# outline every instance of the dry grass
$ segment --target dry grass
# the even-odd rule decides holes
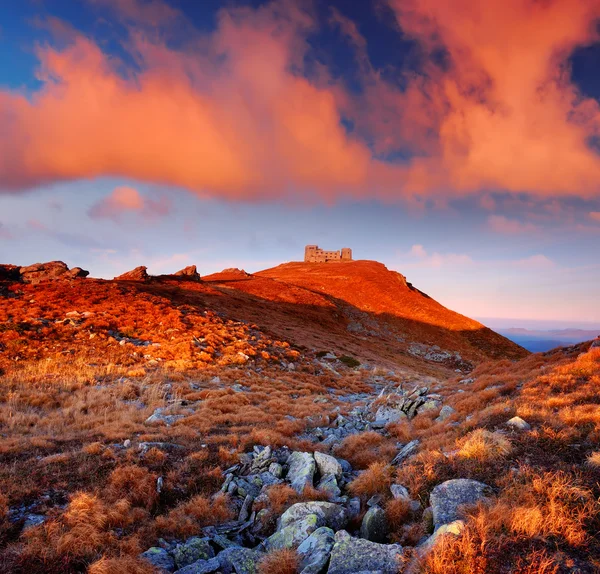
[[[511,452],[512,448],[511,441],[498,432],[491,432],[484,429],[476,429],[463,438],[459,440],[457,444],[458,450],[457,456],[466,459],[472,459],[481,462],[490,461],[507,456]]]
[[[261,559],[258,565],[258,574],[297,574],[299,566],[299,557],[295,551],[287,549],[282,549],[271,552]]]
[[[386,496],[390,496],[390,488],[393,478],[393,468],[382,462],[374,462],[355,479],[350,483],[349,488],[350,492],[356,496],[360,496],[364,498],[369,498],[376,494]]]

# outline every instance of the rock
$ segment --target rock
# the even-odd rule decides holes
[[[436,486],[432,491],[430,495],[430,502],[433,514],[433,522],[436,529],[444,524],[448,524],[462,518],[460,510],[460,506],[474,504],[486,497],[486,495],[491,493],[491,488],[483,483],[469,479],[453,479],[444,482]]]
[[[201,278],[197,271],[196,265],[192,265],[184,268],[176,272],[174,275],[177,276],[183,277],[190,280],[196,281],[200,281]]]
[[[418,547],[418,551],[421,556],[431,550],[443,537],[451,535],[458,536],[462,533],[465,527],[465,522],[462,520],[456,520],[450,523],[441,525],[429,538]]]
[[[149,275],[147,273],[147,267],[143,266],[139,266],[134,269],[127,272],[114,278],[116,280],[141,281],[146,281],[149,279]]]
[[[160,573],[173,572],[175,569],[175,562],[173,558],[165,549],[158,547],[152,547],[140,555],[140,558],[148,562],[156,568]]]
[[[330,554],[334,544],[335,536],[333,529],[325,527],[320,527],[301,543],[297,550],[300,560],[299,568],[300,574],[319,574],[323,571],[329,560]]]
[[[360,533],[361,538],[375,542],[385,542],[388,536],[389,530],[385,512],[380,506],[373,506],[368,510],[364,516],[361,524]]]
[[[401,571],[403,550],[401,546],[396,544],[380,544],[366,540],[351,537],[347,532],[342,530],[335,534],[335,542],[331,554],[329,568],[326,574],[355,574],[361,572],[367,572],[379,571],[383,574],[396,574]]]
[[[213,558],[208,560],[199,560],[176,571],[175,574],[210,574],[219,571],[221,567],[220,563],[218,558]]]
[[[242,547],[232,547],[226,549],[219,553],[217,557],[223,574],[256,574],[257,570],[257,564],[262,556],[258,551]]]
[[[357,519],[360,514],[361,510],[361,501],[359,497],[354,497],[349,500],[347,505],[348,519],[351,520]]]
[[[278,463],[275,462],[270,464],[268,471],[270,473],[277,478],[281,478],[283,474],[283,470],[282,466]]]
[[[437,422],[442,422],[452,415],[456,412],[451,406],[447,405],[446,405],[442,407],[438,416],[435,420]]]
[[[508,420],[506,424],[518,430],[527,431],[531,429],[531,425],[520,417],[516,416]]]
[[[192,537],[185,542],[176,546],[172,553],[178,568],[182,568],[199,560],[208,560],[215,557],[214,552],[208,538]]]
[[[154,424],[164,424],[167,426],[169,426],[181,419],[186,417],[183,415],[168,415],[164,414],[165,408],[160,407],[155,409],[154,413],[146,419],[145,424],[153,425]]]
[[[264,541],[264,547],[268,552],[281,549],[295,549],[315,531],[321,526],[323,526],[323,522],[321,518],[315,514],[309,514],[299,519],[281,527],[271,536]]]
[[[15,281],[15,282],[20,280],[20,267],[14,265],[6,264],[0,264],[0,281]]]
[[[27,514],[23,526],[23,530],[29,529],[44,523],[46,521],[46,517],[44,515],[36,514]]]
[[[289,470],[288,468],[287,479],[291,485],[298,493],[302,493],[306,486],[313,486],[313,480],[316,468],[315,459],[311,453],[301,452],[296,451],[291,453],[288,460]]]
[[[411,456],[416,453],[420,440],[416,439],[411,441],[402,448],[391,462],[392,465],[398,465]]]
[[[380,426],[399,421],[399,420],[407,418],[407,414],[399,408],[395,408],[383,405],[377,411],[375,415],[375,425]]]
[[[398,484],[394,484],[390,486],[390,490],[394,499],[403,499],[410,500],[410,495],[408,489],[402,485]]]
[[[28,266],[20,268],[20,277],[23,282],[33,284],[60,279],[63,275],[69,271],[68,265],[61,261],[50,261],[52,262],[38,263]]]
[[[332,498],[336,498],[340,497],[342,493],[338,485],[335,475],[331,474],[323,477],[320,481],[317,486],[318,490],[325,492],[331,496]]]
[[[317,468],[321,476],[333,475],[339,479],[342,475],[343,470],[339,461],[335,457],[316,451],[314,453],[314,457]]]
[[[74,278],[72,279],[79,278],[84,278],[88,276],[90,272],[79,267],[74,267],[65,273],[65,277]]]
[[[319,526],[326,526],[336,531],[346,526],[348,519],[348,514],[345,508],[341,505],[328,502],[316,501],[297,503],[286,510],[281,516],[278,521],[278,528],[283,528],[311,514],[317,515],[319,519]]]

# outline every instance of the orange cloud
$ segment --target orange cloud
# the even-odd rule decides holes
[[[502,215],[492,215],[487,218],[487,223],[490,229],[495,232],[509,235],[534,232],[538,230],[537,226],[531,223],[527,222],[524,223],[517,220],[508,218]]]
[[[600,222],[600,212],[594,211],[593,211],[589,213],[589,217],[593,220],[599,222]]]
[[[116,221],[125,213],[130,212],[138,213],[144,217],[151,219],[158,216],[166,215],[169,211],[169,205],[165,198],[157,201],[143,198],[137,190],[131,187],[125,186],[115,188],[107,197],[102,199],[92,206],[88,212],[89,216],[96,219],[105,218],[112,219]]]
[[[388,0],[404,33],[417,41],[425,55],[421,73],[406,73],[402,90],[386,81],[370,64],[365,41],[355,26],[336,11],[331,18],[355,48],[364,90],[360,96],[349,91],[322,66],[309,78],[303,71],[309,36],[317,24],[295,1],[278,0],[258,8],[222,9],[215,32],[200,34],[176,50],[154,29],[159,25],[181,25],[183,15],[157,0],[151,2],[94,0],[98,4],[115,5],[131,33],[125,46],[140,71],[123,73],[123,63],[103,52],[91,39],[76,34],[65,48],[39,47],[41,89],[31,96],[0,89],[0,187],[14,191],[53,181],[112,176],[183,187],[198,194],[235,199],[272,198],[298,193],[330,200],[343,196],[370,197],[391,201],[403,196],[419,202],[423,197],[468,195],[497,189],[547,196],[597,196],[600,185],[600,157],[586,145],[590,137],[600,134],[600,109],[596,101],[584,98],[571,83],[565,61],[575,47],[599,39],[593,23],[600,15],[600,4],[594,0],[455,0]],[[344,115],[353,120],[357,129],[350,134],[341,122]],[[447,53],[447,66],[436,65],[432,54]],[[408,159],[402,162],[386,161],[386,157],[399,154]]]

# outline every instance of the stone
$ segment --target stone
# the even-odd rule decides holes
[[[461,509],[462,505],[471,505],[476,503],[481,500],[485,499],[487,495],[491,493],[491,488],[485,484],[471,479],[452,479],[435,486],[430,495],[430,502],[433,514],[433,522],[436,529],[444,524],[448,524],[462,518]]]
[[[396,408],[385,405],[382,405],[377,411],[375,415],[375,424],[379,426],[399,421],[407,418],[407,414],[400,409],[401,408]]]
[[[283,469],[281,465],[278,463],[274,462],[270,464],[268,471],[270,473],[277,478],[281,478],[283,474]]]
[[[199,560],[208,560],[215,557],[214,551],[209,542],[209,538],[192,537],[185,542],[176,546],[172,553],[178,568],[182,568]]]
[[[342,476],[343,470],[339,461],[335,457],[316,451],[314,453],[314,457],[317,468],[321,476],[333,475],[338,479]]]
[[[226,549],[219,553],[217,557],[223,574],[256,574],[257,570],[257,564],[261,557],[261,553],[252,549],[241,547],[232,547]]]
[[[327,574],[353,574],[361,572],[380,572],[384,574],[396,574],[401,571],[403,550],[399,544],[380,544],[366,540],[351,537],[346,531],[342,530],[335,534],[335,542],[331,554],[330,562]]]
[[[6,264],[0,264],[0,281],[12,281],[16,282],[20,280],[20,267],[14,265]]]
[[[62,276],[69,271],[68,265],[61,261],[50,261],[52,262],[38,263],[28,266],[20,268],[20,278],[24,283],[37,284],[43,282],[64,278]]]
[[[324,525],[322,518],[315,514],[309,514],[299,519],[294,521],[289,524],[282,526],[272,535],[264,541],[264,547],[269,552],[281,549],[295,549],[319,527]]]
[[[44,515],[36,514],[27,514],[23,526],[23,531],[37,526],[44,523],[46,521],[46,517]]]
[[[139,557],[148,562],[153,566],[161,573],[173,572],[175,569],[175,562],[173,558],[165,549],[158,547],[151,547],[139,556]]]
[[[289,456],[288,463],[289,467],[287,475],[287,479],[291,485],[298,493],[302,493],[306,486],[313,486],[313,481],[316,468],[315,460],[312,454],[304,452],[295,451]]]
[[[199,560],[182,568],[177,570],[174,574],[210,574],[219,571],[221,567],[220,563],[218,558],[214,558],[207,560]]]
[[[391,462],[392,465],[398,465],[402,463],[402,462],[416,453],[420,440],[416,439],[411,441],[401,448],[401,449]]]
[[[342,492],[338,485],[336,477],[332,474],[323,477],[320,481],[317,486],[318,490],[324,491],[328,494],[333,498],[337,498],[341,496]]]
[[[325,527],[320,527],[299,545],[297,552],[300,558],[299,570],[301,574],[319,574],[323,571],[329,560],[330,554],[334,544],[335,538],[335,534],[332,529]]]
[[[65,273],[65,277],[72,278],[72,279],[79,278],[84,278],[88,276],[90,272],[79,267],[74,267]]]
[[[200,281],[201,278],[197,271],[196,265],[190,265],[176,272],[174,275],[195,281]]]
[[[398,484],[394,484],[390,486],[390,490],[394,499],[403,499],[410,500],[410,495],[408,489],[402,485]]]
[[[151,425],[158,424],[166,424],[164,425],[169,426],[180,420],[186,417],[183,415],[170,415],[164,414],[165,409],[162,407],[158,407],[151,416],[146,419],[145,424]]]
[[[463,531],[465,527],[465,522],[462,520],[456,520],[450,523],[441,525],[433,534],[418,547],[418,552],[421,556],[429,551],[443,538],[447,536],[459,536]]]
[[[346,526],[348,519],[348,514],[346,510],[343,506],[329,502],[317,501],[297,503],[286,510],[281,516],[278,521],[278,528],[283,528],[309,515],[314,514],[319,517],[319,526],[326,526],[336,531]]]
[[[386,517],[385,512],[380,506],[372,506],[365,514],[361,523],[360,534],[361,538],[375,542],[385,542],[389,533],[388,523]]]
[[[146,281],[149,279],[149,275],[147,273],[147,267],[143,266],[139,266],[134,269],[120,275],[114,278],[115,280],[140,281]]]
[[[442,407],[438,416],[435,420],[437,422],[442,422],[451,416],[456,412],[451,406],[447,405],[446,405]]]
[[[349,500],[347,505],[348,519],[353,520],[359,516],[361,511],[361,501],[359,497],[354,497]]]
[[[527,431],[531,429],[531,425],[520,417],[516,416],[508,420],[506,424],[518,430]]]

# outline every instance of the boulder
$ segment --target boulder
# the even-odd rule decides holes
[[[397,454],[392,461],[391,464],[397,466],[416,453],[419,445],[419,439],[414,439],[416,440],[411,441],[401,448]]]
[[[315,514],[310,514],[279,528],[275,533],[264,541],[264,547],[269,552],[282,549],[295,549],[315,531],[321,526],[323,526],[323,522],[321,518]]]
[[[20,281],[20,269],[18,266],[7,264],[0,264],[0,281]]]
[[[60,278],[69,271],[68,265],[61,261],[50,261],[52,262],[38,263],[28,266],[20,268],[20,272],[21,280],[26,283],[35,284],[43,282],[55,280]]]
[[[162,573],[173,572],[175,569],[175,562],[173,558],[165,549],[158,547],[152,547],[140,555],[140,558],[150,563],[158,572]]]
[[[333,475],[339,479],[342,475],[343,470],[339,461],[335,457],[316,451],[314,453],[314,457],[317,468],[321,476]]]
[[[172,552],[176,564],[178,568],[182,568],[200,560],[208,560],[215,557],[214,551],[209,542],[209,538],[192,537],[185,542],[176,546]]]
[[[401,499],[410,500],[410,495],[408,489],[402,485],[398,484],[391,485],[390,490],[394,499]]]
[[[301,452],[296,451],[291,453],[288,459],[288,463],[289,467],[287,475],[287,480],[298,493],[302,493],[306,486],[313,486],[313,481],[316,468],[315,459],[311,453]]]
[[[408,415],[399,408],[396,408],[385,405],[382,405],[377,411],[375,415],[375,424],[378,426],[396,422],[402,419],[406,419]]]
[[[220,571],[221,566],[218,558],[213,558],[206,560],[199,560],[182,568],[177,570],[174,574],[211,574]]]
[[[79,267],[74,267],[65,273],[65,277],[72,278],[72,279],[79,278],[84,278],[88,276],[90,272]]]
[[[147,273],[147,267],[143,266],[139,266],[134,269],[127,272],[114,278],[115,280],[140,281],[146,281],[149,279],[149,275]]]
[[[451,406],[447,405],[446,405],[442,407],[438,416],[435,420],[437,422],[442,422],[444,421],[451,416],[456,412]]]
[[[241,547],[231,547],[224,550],[218,554],[217,558],[220,564],[221,571],[225,574],[256,574],[257,570],[257,565],[261,557],[261,553],[252,549]]]
[[[162,424],[169,426],[181,419],[186,417],[182,415],[164,414],[165,408],[163,407],[159,407],[155,409],[152,415],[145,420],[145,424],[151,425]]]
[[[331,554],[328,574],[353,574],[361,572],[379,571],[383,574],[396,574],[401,571],[403,550],[401,546],[396,544],[380,544],[366,540],[351,537],[347,532],[342,530],[335,534],[335,542]]]
[[[373,506],[368,510],[364,516],[361,524],[360,533],[361,538],[375,542],[385,542],[387,538],[389,531],[388,523],[386,517],[385,512],[380,506]]]
[[[328,562],[335,539],[335,535],[332,529],[325,527],[320,527],[301,543],[297,550],[300,560],[299,568],[300,574],[321,574]]]
[[[197,271],[196,265],[192,265],[184,268],[176,272],[174,275],[195,281],[200,281],[201,278]]]
[[[320,481],[317,486],[318,490],[320,490],[326,493],[331,497],[335,499],[340,497],[342,493],[338,485],[335,475],[331,474],[323,477]]]
[[[472,505],[485,498],[491,493],[491,488],[485,484],[471,479],[453,479],[444,482],[436,486],[432,491],[430,495],[430,502],[432,510],[434,527],[437,529],[444,524],[448,524],[462,518],[461,509],[462,505]]]
[[[465,522],[462,520],[457,520],[450,523],[441,525],[437,530],[418,547],[418,553],[422,556],[428,552],[439,542],[445,537],[450,536],[459,536],[463,531],[465,527]]]
[[[530,424],[520,417],[516,416],[508,420],[506,424],[518,430],[527,431],[531,429]]]
[[[317,501],[309,501],[311,502],[296,503],[286,510],[278,520],[278,528],[283,528],[309,515],[314,514],[318,516],[320,522],[318,526],[326,526],[336,531],[346,526],[348,519],[348,514],[346,510],[343,506],[329,502]]]

